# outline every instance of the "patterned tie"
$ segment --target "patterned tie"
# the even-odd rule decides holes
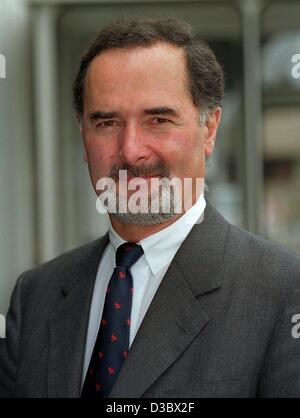
[[[81,398],[102,398],[108,396],[121,368],[124,361],[128,357],[129,343],[131,310],[133,287],[133,282],[130,270],[131,266],[142,256],[143,250],[141,246],[131,242],[127,242],[118,247],[116,254],[116,266],[108,285],[101,323],[82,391]]]

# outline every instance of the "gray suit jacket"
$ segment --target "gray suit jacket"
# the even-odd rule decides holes
[[[154,298],[132,345],[128,356],[112,390],[111,397],[300,397],[300,340],[292,336],[293,316],[300,313],[300,257],[230,224],[208,203],[202,224],[195,225],[175,256]],[[7,339],[1,340],[0,374],[0,393],[7,396],[28,397],[79,397],[90,304],[99,261],[108,241],[107,236],[64,254],[22,275],[15,288],[7,318]]]

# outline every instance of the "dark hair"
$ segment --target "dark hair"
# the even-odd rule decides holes
[[[224,92],[224,78],[222,69],[213,52],[206,42],[194,39],[191,33],[191,28],[188,23],[180,19],[173,18],[171,19],[123,19],[117,20],[109,24],[100,31],[95,39],[90,45],[88,50],[81,60],[79,68],[73,86],[73,104],[76,114],[81,118],[83,114],[83,104],[84,84],[87,70],[92,60],[102,52],[106,50],[117,48],[128,48],[136,46],[150,46],[158,42],[166,42],[184,48],[186,58],[189,88],[194,104],[202,111],[207,112],[211,111],[221,104],[222,99]]]

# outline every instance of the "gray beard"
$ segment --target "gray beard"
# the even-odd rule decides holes
[[[177,203],[179,198],[175,193],[173,188],[172,188],[168,190],[163,190],[159,193],[159,197],[155,195],[154,200],[159,198],[158,209],[158,213],[151,212],[151,201],[152,195],[148,201],[148,207],[146,211],[139,212],[135,213],[128,211],[123,213],[118,210],[120,206],[120,197],[118,193],[117,195],[116,204],[117,210],[112,213],[108,210],[111,216],[125,224],[144,225],[152,225],[161,224],[173,218],[179,214],[176,210],[176,201]],[[165,205],[167,205],[167,210],[165,210]]]
[[[161,224],[173,218],[173,217],[178,214],[168,213],[131,213],[127,212],[129,213],[111,213],[113,214],[109,215],[125,224],[142,225],[154,225]]]

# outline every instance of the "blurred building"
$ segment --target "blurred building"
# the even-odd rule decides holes
[[[99,28],[116,17],[133,16],[162,17],[180,16],[191,23],[197,36],[208,41],[224,66],[227,87],[223,108],[223,117],[217,140],[215,153],[209,164],[207,179],[209,190],[207,196],[230,221],[300,253],[300,71],[296,68],[300,51],[300,1],[218,0],[137,1],[115,0],[0,0],[0,55],[5,58],[5,78],[0,78],[0,311],[5,313],[16,278],[23,271],[68,249],[99,236],[106,230],[106,218],[96,212],[96,199],[90,184],[87,168],[82,159],[82,143],[72,111],[71,100],[71,85],[82,53]]]

